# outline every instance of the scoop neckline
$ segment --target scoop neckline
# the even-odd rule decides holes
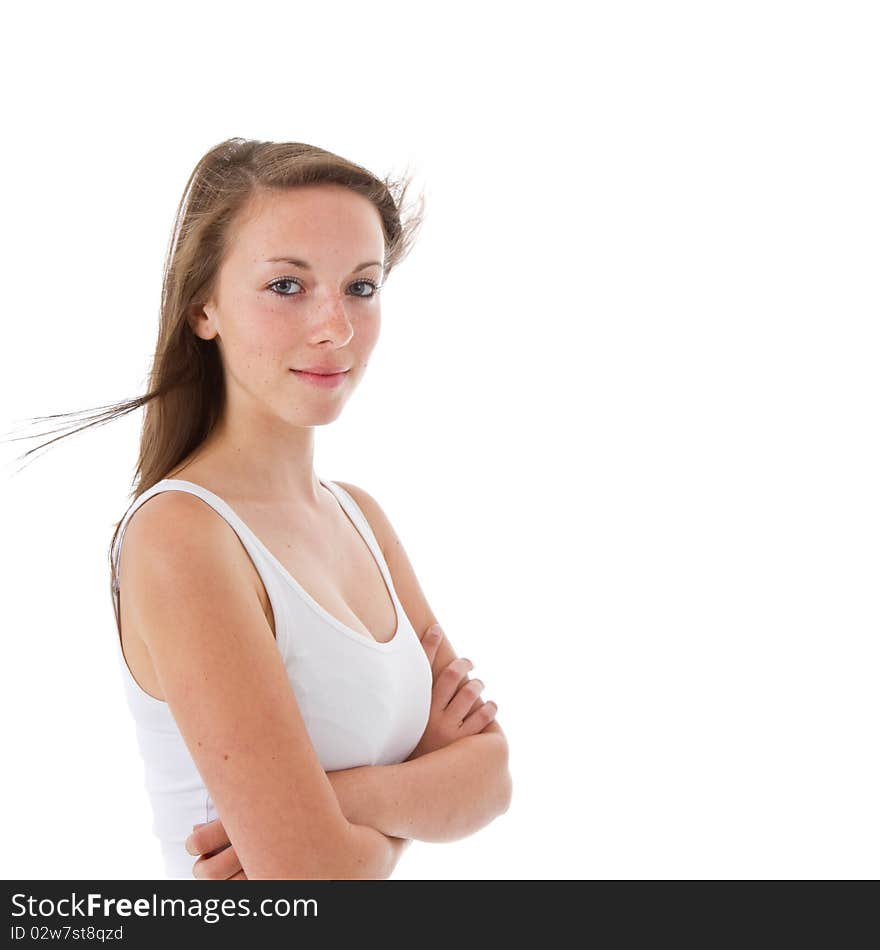
[[[221,504],[246,531],[261,551],[276,568],[282,578],[318,615],[342,634],[368,647],[387,653],[397,647],[402,639],[402,619],[403,611],[384,560],[349,512],[339,493],[346,490],[318,476],[319,482],[331,492],[342,510],[366,544],[378,568],[389,595],[395,613],[396,623],[394,634],[388,641],[378,641],[370,634],[366,635],[349,627],[324,608],[296,579],[229,503],[220,496],[200,484],[187,480],[165,478],[156,483],[151,491],[160,485],[175,483],[189,485],[209,495]],[[352,504],[356,505],[354,499],[350,496]]]

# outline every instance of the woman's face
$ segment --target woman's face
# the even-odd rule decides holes
[[[221,266],[213,298],[192,308],[191,327],[204,340],[216,337],[226,377],[228,403],[236,411],[272,413],[292,424],[306,426],[325,424],[335,419],[364,372],[380,331],[380,303],[376,287],[381,286],[384,251],[383,230],[378,210],[368,199],[342,186],[321,184],[258,193],[232,226],[228,255]],[[298,371],[308,370],[345,371],[343,375],[316,377]]]

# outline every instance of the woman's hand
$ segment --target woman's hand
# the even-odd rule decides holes
[[[423,754],[442,748],[463,737],[480,733],[495,717],[497,706],[493,701],[483,702],[480,697],[484,684],[480,679],[468,679],[467,672],[473,668],[471,661],[465,658],[456,658],[438,673],[433,685],[429,719],[422,737],[407,760],[411,760]],[[425,634],[421,641],[429,661],[432,665],[443,636],[442,629],[439,624],[434,624]]]
[[[193,864],[193,878],[210,880],[247,880],[239,859],[231,844],[219,818],[210,822],[193,825],[193,833],[185,840],[185,846],[188,853],[201,856]]]

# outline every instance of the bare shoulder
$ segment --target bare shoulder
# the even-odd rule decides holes
[[[233,584],[250,592],[257,591],[256,572],[232,527],[204,500],[189,492],[168,490],[161,492],[146,500],[129,518],[121,544],[119,570],[120,587],[126,590],[129,605],[133,607],[156,592],[147,585],[161,583],[164,595],[186,596],[204,591],[210,587]],[[134,620],[135,610],[129,613]]]
[[[228,562],[228,553],[233,549],[229,539],[236,537],[230,526],[214,509],[200,498],[189,492],[170,490],[158,493],[141,504],[129,520],[122,543],[123,550],[120,562],[120,573],[134,577],[140,568],[149,565],[151,575],[167,569],[185,580],[209,565],[217,568]]]
[[[222,522],[217,513],[199,497],[187,491],[170,489],[158,493],[140,505],[130,518],[126,531],[126,539],[131,532],[139,538],[160,540],[167,531],[173,532],[183,521],[185,529],[194,526],[217,535],[221,534],[219,522]]]
[[[375,535],[389,568],[395,589],[407,615],[418,636],[422,638],[429,627],[439,622],[431,608],[402,542],[382,507],[373,495],[361,488],[346,482],[336,481],[335,483],[345,489],[354,499],[362,511]],[[432,670],[435,676],[458,656],[451,644],[444,627],[444,634],[433,661]],[[504,734],[496,719],[482,731]]]
[[[129,519],[122,539],[119,566],[120,584],[128,588],[139,572],[138,568],[148,561],[175,564],[179,554],[184,554],[195,546],[204,545],[208,550],[224,540],[219,523],[220,519],[215,512],[211,515],[203,501],[190,493],[179,491],[163,491],[142,503]]]

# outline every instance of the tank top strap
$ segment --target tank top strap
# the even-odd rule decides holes
[[[366,517],[350,493],[334,482],[324,479],[320,479],[321,483],[331,491],[336,497],[343,509],[353,522],[368,545],[381,571],[388,588],[396,598],[397,596],[388,567],[379,544]]]

